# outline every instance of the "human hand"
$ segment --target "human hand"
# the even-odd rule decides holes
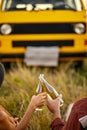
[[[1,105],[0,107],[0,123],[1,121],[0,126],[0,130],[11,130],[9,129],[15,130],[15,128],[18,124],[18,118],[13,118],[10,114],[10,113],[6,111],[8,110],[5,110]]]
[[[46,104],[47,94],[48,93],[45,92],[41,93],[37,95],[32,96],[31,100],[30,105],[35,109],[38,107],[42,106]]]
[[[60,112],[60,108],[61,104],[60,104],[62,97],[61,93],[57,98],[53,100],[54,99],[51,99],[48,95],[47,100],[47,106],[51,113],[52,111],[54,118],[60,117],[59,118],[61,117]]]

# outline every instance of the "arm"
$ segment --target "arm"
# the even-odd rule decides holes
[[[41,106],[45,104],[46,98],[46,93],[40,93],[42,94],[38,94],[37,96],[34,95],[31,100],[30,104],[28,106],[27,110],[24,115],[23,117],[16,128],[16,130],[25,130],[25,128],[26,128],[28,123],[29,123],[31,117],[35,109],[39,106]]]
[[[18,123],[17,119],[12,117],[5,109],[0,107],[0,130],[25,130],[27,126],[27,124],[28,124],[33,113],[35,109],[39,106],[41,106],[45,104],[46,102],[46,97],[47,99],[46,92],[43,93],[39,94],[36,96],[37,95],[32,96],[31,100],[25,113],[23,117],[19,123]]]
[[[59,96],[59,97],[53,100],[48,97],[47,100],[47,106],[51,113],[53,113],[53,120],[55,120],[57,118],[61,118],[60,109],[60,102],[61,96]]]
[[[60,109],[60,99],[62,98],[61,94],[59,97],[54,100],[53,100],[48,97],[47,100],[47,106],[51,113],[53,113],[53,123],[52,121],[51,126],[52,130],[63,130],[64,124],[64,123],[61,118]]]
[[[75,103],[74,104],[72,108],[68,119],[66,123],[64,124],[61,119],[60,116],[60,97],[56,98],[58,99],[52,100],[48,99],[47,101],[47,105],[50,111],[53,113],[54,119],[51,125],[52,130],[81,130],[82,128],[81,123],[79,121],[80,118],[85,116],[86,114],[87,116],[87,98],[84,98],[79,100]],[[58,109],[58,114],[54,114],[57,112]]]

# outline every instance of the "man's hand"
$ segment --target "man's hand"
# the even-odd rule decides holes
[[[58,117],[60,118],[61,117],[60,112],[60,101],[62,97],[62,95],[60,95],[55,99],[54,100],[50,98],[49,97],[48,95],[47,100],[47,106],[51,113],[52,111],[54,118],[54,119]]]

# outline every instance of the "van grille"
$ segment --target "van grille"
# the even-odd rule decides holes
[[[40,46],[56,46],[60,47],[65,46],[74,46],[74,44],[73,40],[60,40],[56,41],[13,41],[12,45],[14,46],[12,47],[22,47],[33,46],[37,46],[35,47]]]
[[[71,23],[33,23],[31,24],[11,24],[13,29],[12,35],[13,34],[50,34],[61,33],[59,34],[66,33],[75,33],[73,29],[73,27]]]

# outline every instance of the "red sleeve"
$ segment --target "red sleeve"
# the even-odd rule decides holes
[[[60,118],[56,118],[52,123],[51,126],[52,130],[81,130],[82,128],[81,123],[80,125],[79,118],[80,118],[86,115],[87,115],[87,98],[84,98],[80,100],[75,103],[73,107],[67,122],[66,121],[65,126],[63,122]]]
[[[64,123],[60,118],[56,118],[51,124],[51,129],[54,130],[62,130],[63,126],[64,128]]]

